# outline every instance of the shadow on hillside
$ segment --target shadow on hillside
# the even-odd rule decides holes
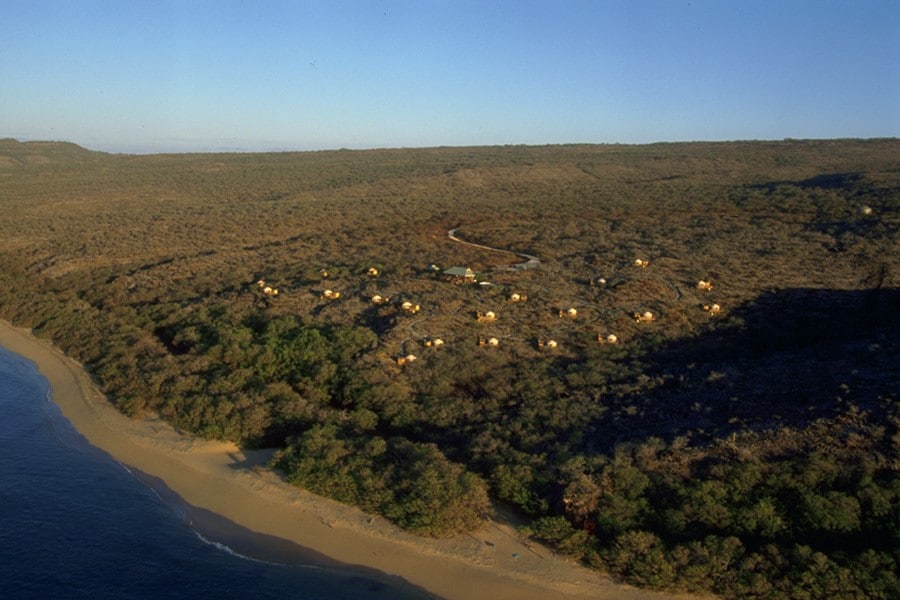
[[[852,405],[871,411],[876,417],[885,415],[900,388],[900,288],[863,290],[791,289],[769,292],[739,308],[699,336],[672,342],[641,358],[646,365],[643,371],[656,385],[650,391],[621,400],[631,405],[631,411],[618,413],[612,428],[616,438],[593,442],[596,450],[606,450],[617,442],[656,436],[667,440],[686,435],[699,440],[711,437],[721,437],[743,429],[766,429],[782,425],[804,425],[813,419],[836,414]],[[597,423],[597,430],[610,432],[610,422]]]
[[[803,189],[810,189],[814,188],[835,190],[842,189],[849,189],[861,183],[863,178],[861,173],[825,173],[802,180],[794,181],[788,180],[774,181],[748,186],[753,189],[765,189],[769,191],[773,191],[780,186],[794,186]]]

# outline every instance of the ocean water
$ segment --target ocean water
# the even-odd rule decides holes
[[[377,599],[434,598],[396,577],[339,563],[283,540],[250,532],[216,515],[191,507],[153,478],[130,470],[85,441],[50,400],[48,381],[39,374],[32,363],[0,347],[0,599],[92,598],[139,599],[180,598]]]

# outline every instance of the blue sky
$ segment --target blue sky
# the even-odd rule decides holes
[[[0,4],[0,137],[65,140],[111,152],[228,151],[562,143],[640,143],[660,141],[900,136],[900,1],[761,0],[619,1],[516,0],[318,1],[183,0],[97,1],[3,0]]]

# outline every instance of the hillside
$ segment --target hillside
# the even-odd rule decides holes
[[[20,169],[32,167],[46,167],[56,165],[60,166],[78,164],[103,156],[103,153],[91,151],[69,142],[47,142],[43,141],[21,142],[11,138],[2,138],[0,142],[0,176],[6,171],[13,169]]]
[[[298,485],[365,508],[422,534],[441,535],[473,527],[496,501],[521,513],[534,536],[635,584],[748,597],[893,596],[895,592],[899,509],[897,410],[900,289],[900,140],[887,139],[622,145],[523,146],[256,154],[106,155],[63,143],[0,141],[0,317],[33,328],[85,363],[119,408],[130,415],[160,414],[180,428],[252,447],[277,448],[276,463]],[[478,282],[458,281],[442,273],[452,266],[472,268]]]

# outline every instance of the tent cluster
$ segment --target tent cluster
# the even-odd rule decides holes
[[[454,267],[441,272],[455,281],[473,281],[475,273],[470,269],[462,267]],[[619,343],[619,337],[613,333],[606,332],[596,334],[597,343],[603,345],[611,345]],[[632,313],[636,323],[647,323],[657,320],[657,315],[650,310]],[[486,323],[495,322],[498,318],[497,313],[491,310],[479,311],[475,313],[476,321]],[[552,350],[560,347],[560,343],[555,339],[536,338],[536,345],[538,349]],[[409,314],[416,314],[421,310],[421,306],[410,301],[404,301],[396,306],[403,312]],[[256,283],[265,296],[277,296],[279,291],[267,284],[261,277]],[[558,317],[575,320],[579,315],[576,307],[558,309]],[[521,291],[508,293],[506,300],[511,303],[520,303],[528,300],[528,296]],[[700,305],[705,312],[711,316],[720,314],[722,309],[718,303],[705,303]],[[501,341],[495,337],[479,337],[478,344],[483,347],[498,347]],[[438,348],[444,345],[445,341],[438,337],[424,339],[421,343],[427,348]],[[391,303],[391,297],[375,294],[368,298],[373,305],[384,305]],[[706,292],[713,291],[713,281],[701,278],[696,285],[696,289]],[[341,298],[341,293],[330,289],[326,289],[321,292],[321,297],[331,301]],[[402,366],[415,361],[417,357],[411,353],[395,359],[397,364]],[[633,262],[635,267],[646,269],[649,265],[649,259],[639,258]],[[380,275],[379,268],[371,267],[365,272],[368,277],[376,277]],[[590,280],[592,284],[597,283],[605,285],[608,280],[603,277]],[[329,278],[331,274],[325,269],[319,272],[323,279]],[[442,271],[435,265],[430,265],[429,270],[437,272]]]
[[[710,303],[706,304],[702,304],[702,309],[711,316],[718,315],[721,311],[721,306],[716,303]],[[706,280],[700,280],[697,284],[697,290],[712,291],[713,287],[712,281]]]
[[[410,314],[415,314],[419,312],[421,308],[420,305],[407,301],[404,301],[400,307],[403,312]]]
[[[711,316],[721,313],[721,308],[719,304],[714,303],[712,304],[704,304],[702,308]]]
[[[455,281],[474,281],[475,274],[471,269],[464,267],[454,267],[441,271],[437,265],[430,265],[428,270],[441,273]],[[492,310],[480,310],[475,313],[476,322],[489,323],[498,321],[498,314]],[[596,334],[597,343],[603,345],[619,344],[619,337],[613,333],[605,332]],[[658,316],[649,310],[633,313],[634,322],[647,323],[657,320]],[[538,349],[552,350],[560,347],[560,342],[555,339],[536,338],[536,345]],[[400,311],[409,314],[416,314],[421,310],[421,306],[410,301],[404,301],[397,305]],[[579,317],[578,309],[574,307],[558,309],[558,317],[573,320]],[[506,300],[510,303],[520,303],[528,300],[528,296],[520,291],[507,293]],[[440,348],[446,343],[442,338],[424,338],[421,342],[427,348]],[[483,347],[498,347],[501,341],[496,337],[479,337],[478,344]],[[375,294],[368,298],[373,305],[385,305],[391,303],[391,297]],[[701,304],[703,310],[711,316],[719,314],[722,308],[718,303]],[[696,285],[696,289],[706,292],[713,291],[713,281],[701,278]],[[417,357],[411,353],[395,359],[397,364],[402,366],[415,361]],[[266,285],[265,281],[261,279],[257,282],[266,295],[277,295],[278,291]],[[327,289],[321,294],[324,299],[333,300],[341,297],[340,292]],[[639,268],[648,268],[650,261],[644,258],[636,258],[633,265]],[[376,277],[380,275],[379,268],[371,267],[365,272],[368,277]],[[591,283],[604,285],[608,282],[604,276],[591,280]],[[331,274],[326,270],[321,270],[321,278],[328,278]]]
[[[403,366],[411,363],[417,360],[417,356],[413,354],[409,354],[395,358],[397,366]],[[444,345],[443,339],[439,338],[431,338],[424,341],[424,346],[434,348],[438,348]]]
[[[262,279],[257,280],[257,285],[266,296],[277,296],[279,292],[278,293],[278,289],[272,287],[266,284],[266,282]]]

